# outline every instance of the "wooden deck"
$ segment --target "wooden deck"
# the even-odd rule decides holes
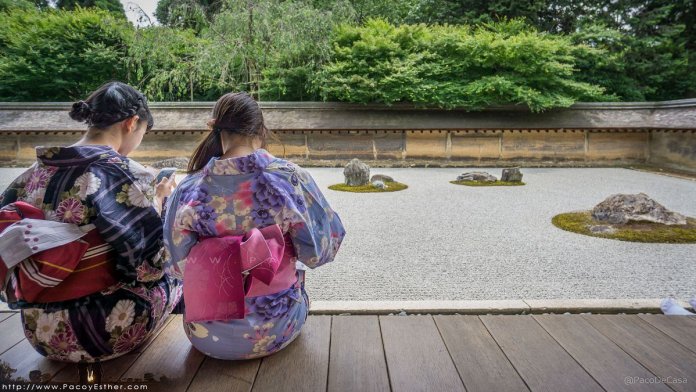
[[[284,350],[265,359],[236,362],[211,359],[192,348],[184,333],[180,315],[170,317],[164,328],[139,351],[102,364],[104,381],[166,380],[149,384],[148,390],[185,391],[516,391],[696,391],[696,316],[669,316],[650,314],[628,315],[575,315],[403,316],[310,316],[299,338]],[[18,314],[0,313],[0,359],[18,371],[13,376],[28,378],[30,371],[38,369],[50,380],[64,382],[77,381],[77,366],[45,360],[31,348],[22,333]]]

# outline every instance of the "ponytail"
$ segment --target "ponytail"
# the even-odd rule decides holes
[[[205,138],[196,148],[188,164],[187,173],[190,174],[194,173],[200,170],[214,157],[218,157],[223,155],[223,151],[220,132],[217,130],[210,131]]]
[[[265,126],[262,112],[257,102],[249,94],[242,92],[228,93],[219,98],[213,109],[212,117],[206,124],[211,131],[197,147],[192,155],[187,168],[188,174],[192,174],[204,168],[213,157],[219,157],[223,155],[223,149],[221,135],[224,131],[228,135],[234,134],[260,138],[262,142],[261,148],[267,149],[267,138],[269,137],[283,145],[283,155],[285,155],[285,146],[280,139]]]

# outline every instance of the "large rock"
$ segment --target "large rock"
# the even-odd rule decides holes
[[[395,180],[391,177],[386,175],[380,174],[375,174],[370,178],[370,182],[380,181],[387,182],[392,182]]]
[[[158,169],[167,168],[187,169],[189,161],[189,159],[184,157],[176,157],[155,162],[151,166]]]
[[[350,186],[357,186],[366,184],[369,182],[370,174],[370,169],[368,165],[362,162],[358,158],[353,158],[344,168],[345,183]]]
[[[461,174],[457,177],[457,181],[472,181],[489,182],[493,182],[498,181],[496,177],[488,173],[484,172],[469,172]]]
[[[501,177],[501,181],[506,182],[521,182],[522,180],[523,175],[520,171],[520,167],[516,167],[514,168],[507,168],[503,169]]]
[[[686,217],[678,213],[670,211],[666,208],[652,199],[644,193],[637,194],[616,194],[609,197],[594,207],[592,211],[593,218],[601,222],[607,222],[613,224],[625,224],[631,221],[645,221],[665,224],[668,225],[683,225],[687,223]]]

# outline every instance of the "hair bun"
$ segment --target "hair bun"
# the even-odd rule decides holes
[[[81,100],[82,101],[76,102],[72,105],[72,109],[69,114],[72,119],[81,122],[85,121],[89,118],[92,113],[92,109],[90,105],[85,101]]]

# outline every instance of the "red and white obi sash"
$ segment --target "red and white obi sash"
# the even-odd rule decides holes
[[[103,240],[93,225],[79,227],[75,225],[45,220],[41,210],[25,202],[14,202],[0,209],[0,284],[2,299],[9,303],[15,303],[21,300],[30,303],[43,303],[64,301],[79,298],[105,289],[117,283],[113,248]]]

